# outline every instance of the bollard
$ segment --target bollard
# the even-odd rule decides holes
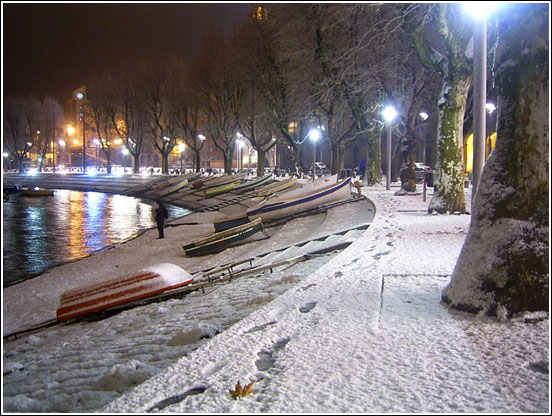
[[[360,182],[357,180],[354,184],[357,189],[358,193],[359,198],[360,197],[362,196],[361,191]]]

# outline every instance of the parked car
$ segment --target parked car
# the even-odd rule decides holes
[[[324,163],[320,162],[315,162],[316,171],[316,175],[319,176],[325,175],[329,174],[329,170]],[[312,175],[312,167],[309,171],[309,174]]]
[[[420,162],[416,162],[415,164],[415,168],[416,182],[419,183],[423,183],[424,179],[424,174],[426,177],[426,182],[428,186],[433,186],[433,176],[434,172],[432,168]]]

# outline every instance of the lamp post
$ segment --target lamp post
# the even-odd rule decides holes
[[[182,143],[177,147],[179,148],[180,156],[180,173],[182,176],[183,172],[183,156],[185,149],[185,145],[186,144]]]
[[[316,178],[316,143],[320,136],[320,130],[316,129],[311,129],[309,133],[310,140],[313,142],[313,182]]]
[[[201,155],[202,151],[206,138],[206,136],[199,134],[197,137],[202,141],[201,148],[200,146],[199,153],[199,159],[200,159],[197,167],[198,173],[201,169],[201,166],[200,166],[202,158]]]
[[[82,100],[83,100],[84,96],[82,92],[78,92],[76,95],[77,99],[80,101],[81,105],[82,128],[83,135],[82,154],[82,159],[83,173],[86,173],[86,151],[85,130],[85,121],[84,104]]]
[[[243,152],[242,150],[244,143],[241,139],[239,139],[236,141],[238,148],[238,159],[237,168],[239,173],[241,173],[243,169]],[[242,136],[238,134],[238,138]]]
[[[474,37],[473,74],[473,117],[474,121],[473,138],[473,173],[472,196],[472,203],[474,201],[481,175],[485,162],[485,144],[486,122],[486,97],[487,45],[487,20],[486,16],[497,6],[497,2],[468,2],[463,4],[465,8],[475,19]]]
[[[387,171],[386,186],[386,190],[390,190],[391,176],[392,149],[392,123],[397,114],[396,110],[392,106],[388,106],[383,110],[383,115],[387,123]]]
[[[426,163],[426,149],[427,145],[426,134],[426,126],[424,122],[423,129],[423,133],[422,131],[423,137],[423,146],[422,161],[425,166]],[[421,112],[419,115],[422,119],[425,122],[429,117],[429,115],[425,112]]]

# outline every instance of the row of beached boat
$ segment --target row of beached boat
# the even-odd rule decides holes
[[[232,217],[226,217],[214,222],[215,233],[211,236],[183,246],[186,255],[191,256],[209,254],[220,251],[237,242],[248,238],[262,229],[263,221],[270,221],[291,216],[311,210],[322,205],[347,199],[351,195],[350,177],[338,183],[336,174],[309,183],[298,189],[278,194],[273,193],[265,198],[261,203],[246,210],[244,214]]]
[[[350,178],[338,182],[336,174],[311,182],[296,190],[278,193],[278,186],[285,180],[267,186],[272,186],[262,202],[246,211],[243,215],[231,218],[226,218],[215,223],[215,233],[187,244],[183,248],[186,256],[206,255],[219,252],[238,243],[242,243],[263,229],[263,222],[296,214],[330,203],[348,199],[351,193]],[[91,313],[104,310],[161,294],[190,284],[195,280],[189,273],[173,264],[162,264],[126,277],[115,279],[70,291],[62,294],[57,312],[57,321],[64,321]],[[270,180],[270,176],[234,186],[232,190],[244,192],[257,187]],[[163,189],[183,189],[188,183],[179,188],[175,182],[164,185]],[[196,188],[199,189],[216,179],[212,178]],[[224,185],[216,182],[211,184],[213,189]],[[297,179],[290,179],[288,183],[294,184]],[[228,182],[234,184],[237,180]]]

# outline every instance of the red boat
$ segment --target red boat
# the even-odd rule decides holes
[[[68,291],[62,294],[60,300],[60,306],[56,311],[57,319],[62,321],[83,315],[153,296],[163,292],[187,285],[193,281],[193,277],[184,270],[174,264],[163,263],[141,271],[134,275],[116,279],[109,280],[96,284]]]

